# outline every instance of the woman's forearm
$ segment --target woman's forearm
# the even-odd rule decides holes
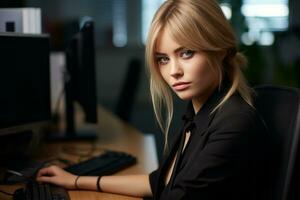
[[[135,175],[113,176],[105,176],[101,177],[100,182],[99,182],[101,190],[104,192],[113,193],[131,196],[144,197],[152,196],[152,194],[149,181],[149,175],[145,174],[146,175]],[[97,178],[99,177],[87,176],[81,176],[77,181],[77,185],[79,189],[96,190],[97,190]]]

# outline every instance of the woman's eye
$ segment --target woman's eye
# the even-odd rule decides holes
[[[195,52],[196,51],[188,50],[184,50],[180,52],[180,57],[185,58],[183,59],[187,59],[193,57],[193,56]]]
[[[169,58],[165,57],[158,57],[157,60],[158,64],[161,65],[167,64],[169,60]]]

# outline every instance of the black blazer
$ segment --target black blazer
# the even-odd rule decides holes
[[[249,106],[237,92],[229,98],[222,107],[215,112],[211,114],[212,111],[224,96],[228,90],[224,88],[216,90],[195,116],[191,101],[189,104],[186,113],[183,117],[184,123],[178,135],[171,146],[170,152],[162,162],[159,168],[150,174],[149,178],[154,200],[163,199],[175,200],[184,199],[219,200],[223,199],[238,200],[251,200],[264,199],[262,194],[264,177],[265,157],[266,134],[266,130],[255,109]],[[165,187],[164,182],[167,170],[177,151],[181,152],[183,141],[183,134],[188,128],[191,132],[190,140],[183,153],[177,159],[169,182]]]

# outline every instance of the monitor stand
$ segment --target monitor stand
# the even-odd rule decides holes
[[[66,117],[65,121],[66,125],[65,131],[62,135],[61,133],[59,138],[56,139],[63,140],[93,140],[97,139],[97,134],[96,129],[78,128],[76,130],[75,121],[75,104],[74,106],[75,101],[73,83],[69,81],[65,82],[65,113]],[[57,115],[53,117],[57,117],[57,119],[59,119],[59,115]],[[96,118],[94,122],[98,121],[96,120]],[[84,112],[84,114],[88,114],[86,113]],[[59,120],[56,121],[59,122]]]
[[[86,128],[82,128],[72,131],[68,131],[68,129],[65,133],[65,140],[95,140],[99,137],[97,137],[97,132],[95,130]]]
[[[76,129],[73,115],[67,115],[66,126],[64,131],[57,131],[59,130],[54,131],[50,131],[50,133],[46,133],[45,137],[47,141],[70,141],[83,140],[87,140],[92,141],[90,140],[95,140],[99,137],[98,136],[96,128],[87,126],[80,128]],[[53,124],[57,124],[59,120],[59,116],[55,114],[53,116]]]
[[[47,141],[85,141],[90,141],[97,140],[98,137],[96,132],[92,130],[80,129],[75,132],[58,132],[46,134],[45,138],[46,138]]]

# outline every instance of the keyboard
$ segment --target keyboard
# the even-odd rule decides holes
[[[66,167],[65,170],[76,175],[83,175],[100,176],[112,174],[118,171],[136,163],[136,158],[133,156],[124,152],[110,151],[109,150],[104,153],[97,156],[76,164]]]
[[[39,183],[35,181],[30,181],[26,184],[25,188],[18,189],[14,192],[13,199],[14,200],[70,200],[67,190],[61,187],[56,186],[48,184],[45,184]]]

